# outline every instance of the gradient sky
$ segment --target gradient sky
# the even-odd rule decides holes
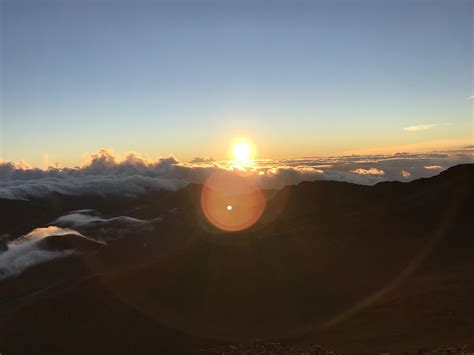
[[[417,1],[168,1],[41,1],[1,0],[1,92],[0,160],[23,160],[42,168],[46,159],[68,165],[78,164],[83,154],[108,146],[119,152],[137,151],[147,156],[165,156],[172,154],[184,161],[200,155],[227,158],[228,144],[237,136],[247,136],[257,145],[259,157],[277,158],[370,151],[408,150],[412,147],[433,148],[473,143],[473,66],[473,0]],[[404,130],[413,125],[425,125],[425,130]]]

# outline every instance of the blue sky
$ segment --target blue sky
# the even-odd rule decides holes
[[[468,0],[418,1],[191,1],[18,1],[2,0],[1,5],[1,160],[25,160],[36,166],[42,165],[46,153],[51,160],[70,165],[80,163],[81,155],[107,146],[120,152],[137,151],[150,156],[176,155],[179,159],[191,159],[196,156],[212,156],[218,159],[226,158],[229,142],[237,136],[248,137],[258,148],[260,157],[277,158],[314,155],[325,155],[400,147],[417,147],[469,143],[473,140],[472,101],[467,99],[473,94],[473,2]],[[409,131],[403,129],[415,125],[432,125],[429,129]]]

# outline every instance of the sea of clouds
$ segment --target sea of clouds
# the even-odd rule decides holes
[[[297,184],[303,181],[328,180],[343,181],[367,185],[372,185],[382,181],[410,181],[417,178],[433,176],[452,166],[465,163],[474,163],[474,146],[468,146],[461,149],[426,153],[399,153],[387,155],[359,155],[324,157],[314,157],[280,160],[258,160],[246,163],[237,163],[233,161],[216,161],[211,158],[196,157],[192,162],[181,162],[173,157],[148,160],[135,153],[131,153],[122,158],[107,149],[103,149],[89,157],[82,166],[73,168],[51,167],[47,169],[30,168],[26,165],[12,162],[0,162],[0,198],[15,199],[30,199],[44,197],[53,192],[69,195],[119,195],[132,197],[154,190],[177,190],[191,183],[204,183],[213,172],[222,171],[243,175],[264,189],[275,188]]]

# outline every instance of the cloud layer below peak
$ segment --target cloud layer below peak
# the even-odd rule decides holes
[[[134,197],[155,190],[177,190],[191,183],[203,183],[213,172],[224,171],[242,175],[258,184],[262,188],[280,188],[287,185],[297,184],[303,181],[326,180],[344,181],[368,185],[390,180],[409,181],[417,178],[432,176],[449,167],[463,163],[474,163],[472,146],[464,149],[426,153],[399,153],[388,155],[359,155],[328,157],[314,157],[280,160],[258,160],[245,164],[239,164],[233,161],[218,161],[208,158],[200,158],[188,163],[182,162],[172,157],[148,160],[135,153],[129,154],[122,158],[116,155],[110,150],[103,149],[89,157],[81,167],[65,168],[51,167],[46,170],[28,167],[25,163],[0,162],[0,198],[17,199],[28,199],[44,197],[53,192],[68,195],[118,195]]]

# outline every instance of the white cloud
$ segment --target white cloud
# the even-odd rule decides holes
[[[404,128],[405,131],[424,131],[432,128],[436,125],[432,124],[420,124],[416,125],[412,125]]]
[[[162,218],[158,217],[150,220],[143,220],[126,216],[121,216],[110,218],[102,218],[97,212],[90,210],[81,210],[77,211],[73,211],[56,219],[52,224],[62,227],[74,228],[80,232],[89,235],[94,235],[94,238],[103,241],[113,239],[118,239],[137,232],[149,231],[153,229],[154,224],[162,222]]]
[[[46,228],[38,228],[23,236],[9,243],[7,250],[0,254],[0,280],[9,277],[14,276],[19,274],[29,267],[58,258],[71,255],[75,252],[71,250],[61,251],[51,251],[38,248],[38,242],[47,237],[52,236],[71,234],[83,237],[81,234],[73,230],[59,228],[55,226],[51,226]]]
[[[143,194],[150,190],[177,190],[187,185],[187,181],[181,179],[171,178],[150,177],[138,175],[122,176],[105,175],[93,176],[77,176],[77,174],[60,174],[60,176],[23,180],[14,180],[0,181],[0,198],[17,199],[22,199],[39,198],[44,197],[51,193],[57,193],[67,195],[83,195],[83,194],[104,196],[119,195],[127,197],[131,197]]]

